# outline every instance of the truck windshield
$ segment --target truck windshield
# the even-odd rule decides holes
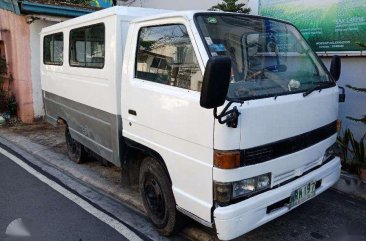
[[[227,98],[233,101],[239,101],[283,95],[304,92],[313,89],[327,88],[335,85],[334,81],[330,78],[323,65],[295,27],[287,23],[270,19],[236,14],[216,13],[203,13],[195,15],[195,20],[200,33],[205,43],[210,56],[227,56],[231,58],[232,64],[232,68],[231,72],[232,76]]]

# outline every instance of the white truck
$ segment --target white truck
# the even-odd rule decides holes
[[[47,120],[55,125],[62,121],[66,124],[66,140],[70,158],[78,163],[85,160],[87,151],[91,151],[106,160],[122,168],[124,173],[140,173],[131,177],[131,182],[138,182],[144,206],[151,221],[164,236],[175,232],[182,214],[215,229],[220,240],[233,239],[287,212],[331,187],[340,177],[340,160],[334,153],[337,131],[339,90],[336,84],[340,73],[340,59],[333,58],[330,74],[294,26],[288,22],[262,17],[220,12],[174,11],[121,7],[113,7],[44,28],[41,33],[41,65],[42,87]]]

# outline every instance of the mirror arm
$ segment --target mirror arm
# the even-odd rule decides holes
[[[337,87],[341,90],[341,94],[339,94],[339,103],[341,103],[345,102],[346,97],[345,92],[345,88],[340,86]]]
[[[214,116],[218,121],[221,124],[226,124],[228,127],[233,128],[237,128],[238,122],[238,118],[240,114],[240,113],[235,105],[232,110],[227,111],[232,104],[234,102],[229,102],[218,116],[217,112],[217,108],[214,108]],[[226,119],[223,119],[224,118]]]

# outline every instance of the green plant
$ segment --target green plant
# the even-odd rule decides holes
[[[228,12],[243,13],[247,14],[250,13],[251,10],[252,9],[244,7],[247,5],[244,3],[238,3],[239,0],[223,0],[223,2],[213,6],[208,10],[215,11],[223,11]]]
[[[365,140],[366,134],[359,140],[361,141],[356,141],[355,137],[351,139],[351,145],[353,152],[353,162],[357,165],[363,167],[366,165],[365,150]]]
[[[13,79],[11,74],[8,73],[8,67],[6,61],[6,59],[0,56],[0,114],[5,112],[7,116],[13,116],[16,114],[17,110],[17,104],[15,96],[11,93],[10,88],[11,83]],[[7,79],[9,83],[5,84],[5,82]]]
[[[1,56],[0,57],[0,75],[6,74],[7,72],[7,66],[6,59]]]
[[[7,99],[7,108],[9,112],[10,116],[15,116],[17,111],[17,102],[15,97],[12,93]]]
[[[337,140],[338,144],[341,149],[342,155],[342,168],[352,173],[358,174],[360,168],[366,168],[366,146],[365,148],[366,133],[358,142],[351,130],[347,128],[344,132],[343,135],[338,137]]]
[[[337,139],[338,146],[340,147],[341,153],[341,158],[343,166],[347,165],[347,162],[349,154],[350,150],[349,152],[350,139],[351,139],[353,135],[351,131],[347,128],[343,133],[343,134],[338,136]]]

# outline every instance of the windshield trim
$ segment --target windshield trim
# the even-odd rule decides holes
[[[231,98],[227,96],[226,99],[227,101],[234,102],[242,103],[245,101],[263,99],[270,98],[274,98],[276,99],[281,96],[304,93],[307,91],[305,90],[299,90],[297,91],[286,92],[279,94],[267,94],[255,96],[238,98]],[[325,83],[329,83],[329,85],[319,86],[318,87],[314,89],[314,91],[326,89],[335,87],[336,85],[336,83],[332,81],[328,81],[330,82],[323,82]]]
[[[324,63],[317,54],[311,47],[309,43],[299,29],[293,24],[287,21],[279,19],[269,17],[254,15],[238,13],[218,12],[198,12],[193,15],[193,19],[196,26],[195,26],[200,36],[202,42],[205,48],[207,54],[209,58],[213,57],[206,42],[204,40],[204,36],[202,30],[199,25],[198,18],[200,16],[210,16],[214,15],[221,16],[241,16],[249,18],[265,20],[270,20],[275,21],[281,23],[287,24],[295,28],[303,39],[308,45],[310,50],[320,65],[328,76],[329,80],[329,86],[321,86],[315,89],[316,90],[331,88],[336,86],[336,82],[333,77]],[[239,98],[230,98],[226,95],[226,100],[234,102],[238,102],[241,103],[245,101],[252,100],[268,98],[274,97],[276,98],[280,96],[290,95],[293,94],[303,93],[307,90],[300,90],[298,91],[285,92],[280,94],[271,94],[256,96],[247,97]]]

